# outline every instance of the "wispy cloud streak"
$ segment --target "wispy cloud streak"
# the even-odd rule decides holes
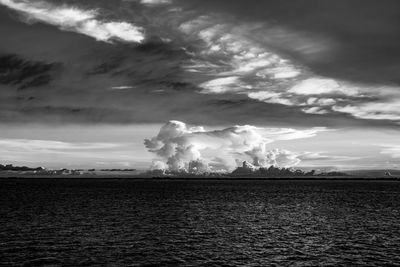
[[[0,0],[0,4],[4,5],[20,13],[27,21],[32,22],[37,21],[50,24],[58,27],[62,30],[75,32],[90,36],[100,41],[110,41],[115,40],[138,43],[142,42],[145,38],[144,32],[143,28],[124,21],[106,21],[99,18],[98,10],[84,10],[76,7],[63,5],[62,6],[58,6],[42,1],[34,1]]]

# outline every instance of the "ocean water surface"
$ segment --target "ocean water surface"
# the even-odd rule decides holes
[[[210,180],[182,181],[130,180],[70,179],[22,179],[0,181],[0,266],[7,266],[325,266],[381,266],[385,265],[400,266],[400,182],[380,181],[257,181],[233,180],[215,181]]]

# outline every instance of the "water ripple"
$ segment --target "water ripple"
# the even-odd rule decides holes
[[[294,181],[149,181],[115,180],[17,180],[12,183],[0,182],[0,265],[7,266],[199,266],[333,266],[339,265],[364,266],[400,265],[400,182]]]

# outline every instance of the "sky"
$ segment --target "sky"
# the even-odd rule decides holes
[[[400,51],[400,2],[396,0],[185,0],[46,0],[42,1],[14,0],[0,0],[0,163],[55,168],[166,168],[176,170],[230,171],[245,160],[259,167],[274,165],[281,167],[351,169],[398,169],[400,165]]]

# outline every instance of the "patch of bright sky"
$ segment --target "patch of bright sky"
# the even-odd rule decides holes
[[[53,126],[39,125],[1,125],[0,141],[0,162],[5,163],[11,163],[16,165],[41,166],[52,168],[134,168],[142,170],[147,169],[154,156],[146,150],[143,144],[143,140],[157,134],[162,124],[136,124],[134,125],[95,125],[91,126],[75,125]],[[315,137],[298,140],[279,140],[266,146],[268,150],[278,148],[300,153],[304,152],[321,153],[327,156],[324,160],[303,160],[298,167],[310,167],[339,166],[345,169],[370,168],[392,168],[399,164],[399,159],[388,153],[380,153],[385,149],[400,146],[400,142],[396,130],[356,129],[339,129],[319,132]],[[29,142],[30,139],[36,146],[24,146],[22,142]],[[13,144],[12,148],[7,144],[7,140]],[[36,147],[42,142],[43,147]],[[214,127],[205,127],[209,130]],[[346,141],[342,137],[346,135]],[[42,140],[39,144],[36,140]]]

